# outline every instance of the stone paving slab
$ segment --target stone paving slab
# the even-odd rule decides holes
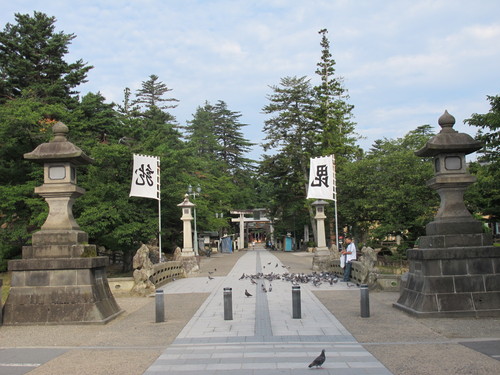
[[[282,274],[287,272],[286,268],[271,252],[257,248],[241,257],[226,277],[182,279],[163,287],[167,302],[169,294],[202,291],[211,293],[174,341],[144,374],[199,374],[310,374],[307,365],[325,348],[327,359],[322,370],[322,374],[392,374],[373,355],[366,351],[327,309],[319,301],[311,291],[320,289],[341,290],[350,288],[344,283],[316,286],[301,283],[301,319],[292,318],[292,302],[291,283],[287,281],[256,278],[256,285],[242,275],[269,274]],[[224,320],[224,304],[223,289],[232,288],[233,320]],[[247,298],[244,293],[245,289],[253,295]]]

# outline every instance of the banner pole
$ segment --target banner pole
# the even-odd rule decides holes
[[[334,201],[335,221],[336,242],[337,252],[339,249],[338,228],[338,224],[337,203],[337,199],[336,178],[336,169],[335,156],[336,155],[332,154],[333,170],[333,182],[334,182],[333,186],[334,192]]]
[[[157,172],[158,170],[157,177],[158,180],[157,185],[158,189],[157,193],[158,201],[158,235],[159,255],[159,263],[163,262],[162,261],[162,251],[161,230],[161,197],[160,176],[160,160],[158,157],[157,162]]]

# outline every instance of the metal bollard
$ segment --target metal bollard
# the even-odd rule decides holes
[[[368,285],[364,284],[363,283],[360,287],[360,305],[361,317],[365,318],[370,317],[369,296],[369,292]]]
[[[163,322],[165,321],[165,317],[164,298],[164,291],[162,290],[156,290],[155,299],[155,309],[156,323]]]
[[[301,319],[301,297],[300,286],[296,285],[298,286],[292,286],[292,311],[293,309],[292,315],[293,319]]]
[[[223,289],[224,305],[224,320],[232,320],[233,318],[232,305],[232,288],[227,287]]]

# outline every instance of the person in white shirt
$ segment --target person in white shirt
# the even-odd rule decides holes
[[[342,257],[344,257],[344,271],[343,282],[348,282],[350,279],[352,265],[351,261],[356,259],[356,247],[354,243],[352,242],[352,238],[350,237],[346,237],[345,240],[346,248],[341,253]]]

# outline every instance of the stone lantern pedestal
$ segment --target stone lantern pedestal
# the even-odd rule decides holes
[[[65,139],[68,129],[63,123],[58,123],[53,126],[54,139],[49,142],[40,145],[33,151],[24,155],[26,159],[44,164],[44,185],[35,188],[35,192],[45,198],[49,206],[49,214],[41,229],[32,235],[32,246],[23,246],[22,259],[9,261],[8,268],[12,273],[10,293],[4,308],[4,324],[9,325],[32,324],[66,324],[105,323],[119,315],[122,311],[111,293],[107,280],[106,269],[108,257],[96,257],[96,245],[88,245],[88,235],[80,229],[73,216],[72,209],[75,199],[84,194],[85,190],[76,185],[76,166],[88,164],[93,161],[80,149]]]
[[[311,204],[316,207],[316,212],[315,217],[317,228],[317,239],[318,243],[313,256],[313,260],[312,267],[313,271],[319,271],[327,269],[329,264],[330,258],[330,252],[326,244],[326,239],[325,226],[324,222],[326,218],[325,214],[324,209],[328,202],[323,200],[316,200]]]
[[[446,112],[439,118],[439,124],[442,128],[439,134],[429,140],[423,148],[415,153],[419,156],[434,158],[435,177],[428,181],[428,186],[436,190],[440,196],[441,204],[434,220],[426,226],[426,235],[420,238],[419,248],[408,250],[407,254],[410,268],[407,282],[395,307],[419,317],[465,317],[500,316],[500,251],[492,245],[491,235],[483,233],[481,222],[473,218],[464,204],[463,195],[468,186],[474,182],[475,178],[466,172],[465,155],[481,149],[481,145],[467,134],[459,133],[452,128],[456,120]]]

